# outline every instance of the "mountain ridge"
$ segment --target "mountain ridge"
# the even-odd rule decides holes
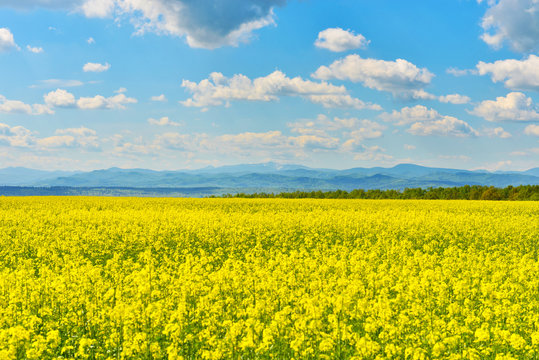
[[[229,192],[258,191],[325,190],[323,191],[360,189],[401,190],[408,188],[449,187],[476,185],[501,187],[523,185],[539,185],[539,168],[533,168],[525,171],[491,172],[484,170],[470,170],[428,167],[414,164],[400,164],[387,168],[381,167],[365,168],[359,167],[348,169],[320,169],[299,165],[269,163],[231,165],[220,167],[210,167],[193,170],[154,170],[137,168],[131,169],[113,168],[88,171],[50,171],[21,168],[10,168],[0,169],[0,186],[67,187],[98,187],[109,188],[120,187],[143,188],[211,188],[213,194],[217,188]]]

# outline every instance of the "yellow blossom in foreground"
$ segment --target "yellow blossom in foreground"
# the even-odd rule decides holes
[[[502,202],[358,200],[209,199],[51,198],[0,198],[0,359],[7,359],[381,359],[537,359],[539,355],[539,202]]]

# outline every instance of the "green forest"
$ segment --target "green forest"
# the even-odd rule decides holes
[[[539,185],[523,185],[514,187],[510,186],[503,188],[499,188],[492,186],[467,185],[460,187],[444,187],[421,189],[423,188],[407,188],[403,191],[395,190],[368,190],[358,189],[350,191],[339,190],[331,191],[301,191],[274,193],[255,193],[251,194],[241,193],[224,195],[223,197],[256,198],[306,198],[329,199],[432,199],[455,200],[498,200],[521,201],[539,201]]]

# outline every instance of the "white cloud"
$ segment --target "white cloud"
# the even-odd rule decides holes
[[[116,0],[85,0],[81,7],[81,9],[85,16],[91,18],[104,18],[112,16],[115,6]]]
[[[88,63],[83,66],[83,71],[86,72],[104,72],[110,69],[111,65],[108,63],[103,64],[97,63]]]
[[[382,120],[388,122],[392,122],[399,126],[415,122],[422,121],[431,121],[436,120],[440,118],[440,114],[436,110],[428,108],[422,105],[417,105],[413,107],[403,107],[400,111],[394,110],[390,113],[384,113],[379,116]]]
[[[429,93],[422,89],[420,90],[413,90],[409,92],[405,95],[411,99],[418,100],[437,100],[443,103],[462,104],[466,104],[472,100],[467,96],[462,95],[458,94],[452,94],[441,96],[437,96],[433,94]]]
[[[528,59],[522,60],[509,59],[507,60],[501,60],[491,63],[480,62],[476,65],[480,75],[490,75],[493,82],[504,82],[504,84],[507,88],[515,90],[532,90],[539,91],[539,57],[535,55],[529,55]]]
[[[420,90],[431,82],[434,75],[425,68],[419,68],[415,65],[403,59],[398,59],[394,61],[389,61],[373,59],[364,59],[357,55],[349,55],[343,59],[335,61],[329,66],[321,66],[312,76],[317,79],[325,80],[336,79],[362,83],[364,86],[382,91],[387,91],[392,93],[396,97],[402,97],[409,98],[414,96],[414,90]]]
[[[78,99],[77,104],[78,108],[85,110],[108,109],[125,109],[125,104],[133,104],[138,102],[136,99],[127,97],[125,94],[119,94],[114,96],[106,98],[106,97],[99,95],[92,97],[82,97]]]
[[[369,120],[365,119],[363,120],[358,120],[358,127],[349,133],[348,132],[349,137],[354,138],[352,139],[359,140],[372,139],[379,138],[383,136],[383,131],[387,127],[376,122]]]
[[[320,32],[316,41],[315,42],[315,47],[326,49],[335,52],[339,52],[366,47],[369,43],[363,35],[359,34],[355,34],[349,30],[344,30],[341,28],[329,28]]]
[[[207,138],[202,141],[198,141],[199,152],[201,147],[205,150],[229,153],[234,153],[239,155],[256,156],[279,156],[287,158],[292,157],[303,157],[306,151],[311,151],[315,152],[331,150],[337,150],[341,141],[335,137],[325,135],[309,134],[301,134],[297,136],[289,136],[285,135],[280,131],[269,131],[267,132],[247,132],[236,134],[227,134],[211,138]]]
[[[487,136],[492,137],[498,137],[503,139],[507,138],[511,138],[512,136],[509,132],[505,131],[502,127],[498,127],[494,128],[487,128],[483,129],[483,133]]]
[[[110,97],[105,97],[101,95],[97,95],[92,97],[82,97],[77,100],[74,95],[63,89],[59,89],[50,92],[44,96],[45,103],[49,106],[60,107],[76,107],[83,110],[108,109],[125,109],[127,104],[133,104],[139,102],[134,98],[128,97],[122,92]]]
[[[448,95],[442,96],[439,97],[439,101],[444,103],[461,104],[466,104],[470,102],[472,100],[467,96],[466,96],[458,94],[452,94]]]
[[[526,135],[539,136],[539,125],[538,125],[530,124],[532,125],[528,125],[525,129],[524,132]]]
[[[65,90],[61,89],[57,89],[57,90],[49,92],[48,94],[44,95],[44,100],[46,104],[50,106],[61,107],[71,107],[75,105],[75,96]]]
[[[35,140],[38,147],[46,149],[63,148],[73,148],[98,149],[100,145],[95,131],[84,127],[77,128],[59,129],[55,132],[56,135]]]
[[[417,100],[434,100],[438,99],[438,97],[432,94],[425,91],[426,90],[420,89],[422,90],[413,90],[407,95],[406,96],[412,99]]]
[[[42,148],[57,148],[74,147],[76,141],[74,137],[69,135],[55,135],[57,136],[52,136],[37,140],[37,144]]]
[[[485,14],[482,20],[482,26],[485,32],[481,37],[487,44],[497,49],[501,47],[505,42],[509,43],[514,50],[521,52],[526,52],[539,50],[539,2],[536,0],[501,0],[489,2],[490,7]]]
[[[16,147],[30,147],[33,143],[33,137],[32,132],[25,128],[21,126],[17,126],[11,127],[6,124],[0,123],[0,144]]]
[[[473,109],[470,113],[483,118],[489,121],[497,122],[498,121],[539,121],[539,113],[531,98],[527,98],[525,94],[518,92],[513,92],[504,97],[497,97],[496,100],[487,100],[482,102]]]
[[[150,31],[160,34],[179,36],[185,36],[188,44],[192,47],[208,48],[210,49],[227,45],[236,46],[249,40],[254,30],[274,24],[273,7],[286,4],[286,0],[232,0],[218,1],[158,0],[141,1],[137,0],[122,0],[118,5],[122,13],[131,15],[131,21],[140,34]]]
[[[337,95],[333,94],[327,95],[311,95],[307,97],[310,101],[316,104],[320,104],[326,108],[348,108],[359,109],[382,110],[382,107],[380,105],[371,103],[366,103],[359,99],[354,98],[347,94],[341,94]]]
[[[360,152],[364,152],[367,148],[363,145],[363,141],[367,139],[372,139],[379,138],[383,136],[383,132],[386,128],[386,126],[380,124],[370,120],[356,120],[358,126],[357,128],[347,133],[346,134],[347,140],[343,143],[342,148],[345,151]]]
[[[96,17],[100,18],[113,17],[118,23],[124,19],[128,20],[136,29],[136,35],[151,32],[163,35],[185,37],[189,46],[212,49],[223,46],[236,46],[249,40],[255,30],[275,24],[273,8],[286,5],[286,0],[223,0],[219,1],[207,0],[194,1],[189,0],[40,0],[3,0],[0,6],[22,9],[46,8],[56,10],[67,10],[71,12],[79,12],[88,17]]]
[[[341,141],[337,138],[314,135],[301,135],[294,137],[289,137],[288,140],[292,143],[294,147],[304,148],[313,150],[314,149],[336,149]]]
[[[124,87],[121,87],[115,91],[114,92],[114,93],[119,94],[126,93],[127,91],[128,90]]]
[[[0,113],[19,113],[31,115],[35,115],[52,114],[54,113],[49,107],[42,104],[36,104],[30,105],[18,100],[9,100],[4,96],[0,95]]]
[[[27,50],[35,54],[39,54],[44,52],[43,48],[41,47],[33,47],[29,45],[27,45]]]
[[[477,136],[478,134],[470,125],[463,121],[450,116],[443,116],[442,118],[429,122],[417,122],[411,125],[411,126],[407,131],[413,135],[422,136],[451,136],[458,137]]]
[[[263,101],[275,101],[281,96],[298,96],[309,97],[315,95],[346,95],[346,90],[344,86],[337,86],[324,82],[315,82],[298,77],[290,78],[280,71],[276,71],[268,75],[251,80],[247,76],[239,74],[235,75],[231,78],[226,77],[220,73],[212,73],[208,79],[203,80],[198,83],[186,80],[182,81],[182,86],[194,95],[190,98],[181,102],[184,106],[193,107],[198,107],[219,106],[234,100]],[[320,98],[314,100],[322,102]]]
[[[153,96],[149,99],[152,101],[161,102],[166,102],[167,100],[166,96],[163,94],[157,96]]]
[[[0,52],[8,51],[9,50],[18,48],[14,40],[14,36],[8,28],[0,28]]]
[[[196,150],[197,145],[200,143],[200,136],[196,135],[181,134],[176,132],[169,132],[157,136],[154,142],[154,146],[161,148],[176,150],[181,151],[187,151]]]
[[[477,136],[478,132],[465,122],[452,116],[447,116],[439,114],[436,110],[420,105],[412,107],[405,107],[398,111],[395,110],[391,113],[384,113],[380,115],[381,119],[388,122],[392,122],[398,125],[413,124],[407,131],[413,135],[426,136],[432,135],[435,136],[454,136],[458,137],[473,136]]]
[[[159,119],[150,118],[148,119],[148,123],[152,125],[163,126],[181,126],[181,124],[176,122],[171,121],[168,117],[163,117]]]
[[[408,144],[404,144],[404,149],[408,150],[412,150],[416,149],[416,146]]]
[[[139,160],[137,156],[144,155],[157,155],[159,148],[159,146],[152,144],[146,144],[139,142],[122,142],[116,145],[113,149],[113,154],[117,155],[121,155],[126,154],[131,156],[136,155],[135,159]]]
[[[38,138],[29,130],[21,126],[17,126],[11,127],[5,124],[0,123],[0,145],[6,145],[14,147],[44,149],[73,147],[78,147],[88,149],[98,149],[100,145],[95,131],[84,127],[67,129],[60,129],[56,131],[54,136],[42,138]]]
[[[89,37],[87,40],[87,43],[91,45],[91,44],[95,44],[95,39],[93,37]]]

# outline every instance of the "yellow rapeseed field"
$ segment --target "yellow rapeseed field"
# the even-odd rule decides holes
[[[68,198],[66,198],[0,198],[0,359],[456,359],[539,359],[539,202],[312,200]]]

